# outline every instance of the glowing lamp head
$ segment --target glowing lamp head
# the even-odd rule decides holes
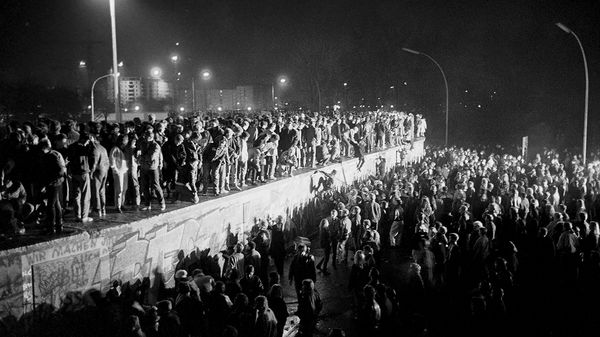
[[[180,112],[184,112],[185,110],[185,108],[184,107],[180,107],[179,110]]]
[[[403,51],[413,54],[418,55],[421,53],[419,52],[418,51],[407,48],[402,48]]]
[[[87,66],[86,61],[82,60],[80,61],[79,62],[79,67],[81,68],[85,68]]]
[[[137,104],[134,108],[135,111],[140,111],[141,109],[142,108],[138,105]]]
[[[177,55],[173,55],[171,56],[171,60],[173,63],[177,63],[179,60],[179,56]]]
[[[211,72],[208,70],[204,70],[201,72],[201,76],[203,80],[207,80],[211,78]]]
[[[557,28],[558,27],[566,33],[569,34],[572,32],[571,29],[564,25],[565,24],[560,23],[556,23]]]
[[[162,69],[158,67],[153,67],[150,72],[151,76],[154,78],[160,78],[162,75]]]

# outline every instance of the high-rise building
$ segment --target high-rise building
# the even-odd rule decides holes
[[[145,93],[146,99],[151,100],[163,100],[168,99],[173,97],[172,84],[161,79],[156,79],[152,78],[150,79],[145,79]]]
[[[119,91],[120,101],[122,105],[126,105],[137,102],[142,97],[144,92],[141,78],[131,77],[120,77],[119,82]]]
[[[267,90],[260,86],[255,86],[248,85],[244,86],[237,86],[233,89],[220,89],[200,90],[196,95],[199,109],[205,109],[215,111],[238,111],[259,110],[266,109],[268,106],[265,98],[268,94]]]

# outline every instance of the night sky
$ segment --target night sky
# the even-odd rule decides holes
[[[117,0],[118,59],[124,61],[126,75],[146,76],[153,65],[170,70],[169,56],[176,51],[184,59],[179,66],[185,78],[207,67],[214,72],[214,87],[231,87],[237,84],[269,83],[281,73],[290,77],[290,85],[286,90],[287,99],[311,105],[311,78],[318,78],[324,94],[323,106],[343,97],[342,82],[349,82],[348,96],[353,104],[359,104],[361,97],[368,104],[376,104],[378,96],[387,104],[395,100],[389,86],[407,83],[398,94],[402,101],[428,116],[434,129],[443,133],[443,83],[437,68],[426,58],[401,52],[403,46],[429,53],[446,71],[450,89],[451,140],[469,139],[512,142],[520,136],[529,134],[577,143],[581,133],[584,96],[584,72],[580,51],[574,38],[555,27],[554,22],[562,22],[579,34],[586,49],[590,70],[590,110],[591,136],[599,118],[598,86],[600,63],[600,1],[540,1],[518,0],[489,1],[365,0],[289,1]],[[111,66],[109,0],[4,1],[0,5],[0,82],[32,82],[71,87],[76,85],[79,60],[87,60],[91,77],[102,76]]]

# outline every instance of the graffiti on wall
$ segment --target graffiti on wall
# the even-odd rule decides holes
[[[33,286],[34,296],[37,303],[43,302],[52,304],[57,308],[60,304],[61,299],[67,291],[82,290],[89,289],[91,285],[99,282],[99,265],[101,250],[97,249],[46,262],[33,265]]]
[[[21,253],[13,253],[0,256],[0,317],[11,315],[18,316],[22,310],[22,288],[21,257]]]

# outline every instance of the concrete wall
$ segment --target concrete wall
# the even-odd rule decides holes
[[[152,275],[152,271],[159,266],[170,281],[181,257],[203,250],[213,256],[223,249],[235,238],[243,240],[253,225],[255,217],[290,215],[304,206],[312,197],[310,188],[313,172],[311,171],[254,188],[141,220],[19,248],[0,252],[0,318],[9,315],[19,316],[30,311],[41,303],[48,303],[59,306],[64,295],[69,291],[85,290],[90,288],[107,289],[109,282],[115,279],[130,281]],[[361,172],[356,169],[356,159],[322,168],[326,173],[334,169],[338,171],[336,184],[341,185],[375,174],[375,160],[381,156],[386,158],[387,169],[391,169],[396,162],[398,147],[366,156],[366,162]],[[424,154],[423,140],[419,140],[408,150],[407,161],[419,160]],[[285,228],[301,232],[302,228]]]

